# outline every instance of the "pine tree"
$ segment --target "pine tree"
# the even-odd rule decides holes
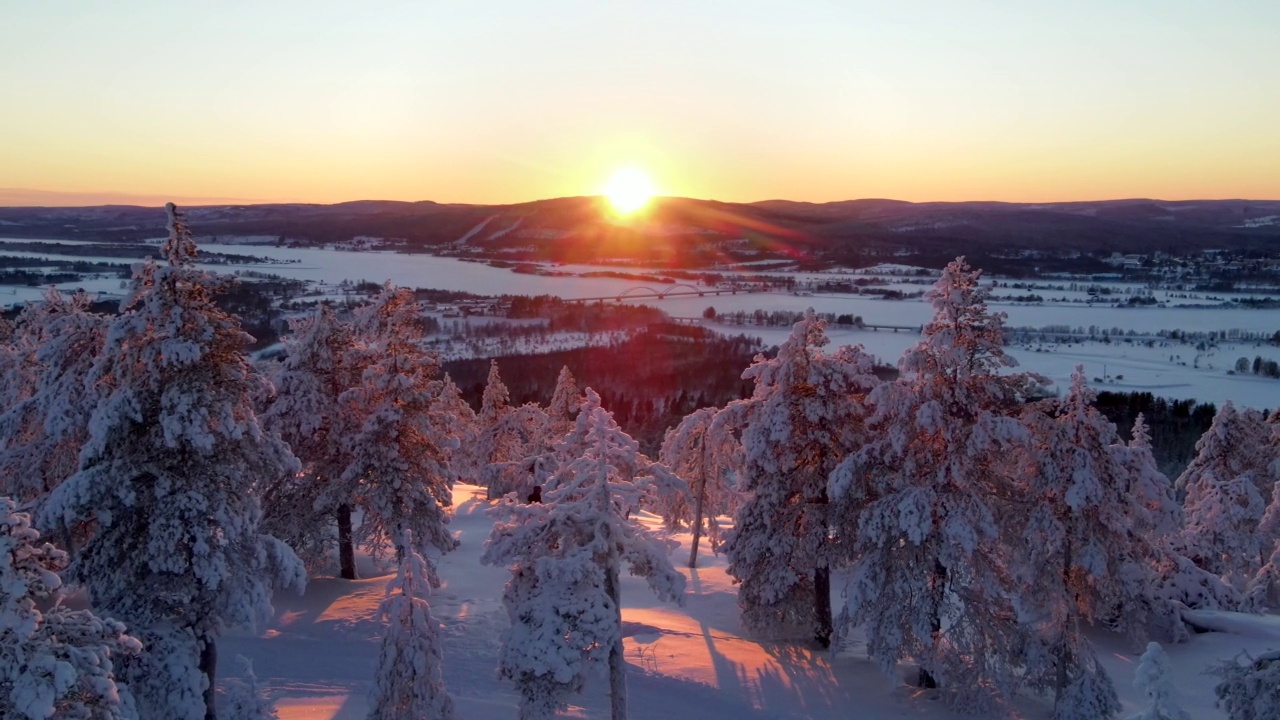
[[[1271,502],[1265,510],[1257,532],[1259,546],[1266,560],[1246,585],[1241,605],[1243,610],[1262,613],[1280,604],[1280,492],[1273,492]]]
[[[88,420],[99,398],[99,390],[84,382],[102,347],[107,318],[88,311],[91,298],[82,291],[68,297],[50,288],[43,302],[27,306],[23,314],[28,336],[35,345],[33,359],[40,369],[28,395],[0,415],[0,477],[10,477],[10,486],[3,490],[31,507],[37,507],[47,493],[76,471],[80,451],[88,435]]]
[[[237,655],[236,659],[241,668],[243,679],[235,679],[228,681],[224,700],[222,706],[225,710],[224,716],[230,720],[279,720],[279,715],[260,686],[251,661],[242,655]]]
[[[1272,546],[1265,547],[1258,530],[1266,508],[1266,497],[1271,494],[1270,472],[1264,451],[1269,432],[1259,413],[1251,410],[1238,411],[1229,400],[1222,405],[1210,428],[1196,444],[1197,455],[1177,481],[1177,487],[1186,493],[1184,505],[1185,524],[1179,540],[1183,552],[1205,570],[1221,577],[1237,590],[1243,590],[1263,565]],[[1265,496],[1259,489],[1264,483],[1268,487]]]
[[[954,707],[988,713],[992,703],[1000,703],[1012,682],[1010,665],[1020,643],[1015,613],[1008,599],[1015,594],[1004,544],[1004,502],[1018,494],[1011,459],[1027,441],[1028,433],[1014,415],[1044,380],[1036,376],[1002,373],[1017,363],[1003,351],[1003,314],[988,311],[979,275],[960,258],[948,265],[929,296],[936,315],[924,328],[921,341],[907,351],[899,362],[900,378],[875,389],[867,398],[874,411],[868,421],[874,440],[844,463],[832,477],[831,492],[859,512],[849,513],[837,532],[851,538],[852,577],[841,617],[841,627],[863,626],[869,655],[890,675],[900,660],[914,659],[921,663],[920,685],[948,687]]]
[[[93,608],[125,621],[143,640],[148,652],[125,664],[125,672],[143,715],[185,720],[215,719],[216,639],[226,626],[252,624],[268,615],[272,584],[302,585],[306,574],[291,549],[260,531],[259,493],[264,486],[300,469],[286,445],[260,428],[249,398],[263,380],[242,352],[251,340],[212,298],[229,283],[194,267],[195,245],[180,213],[169,204],[169,237],[163,248],[166,264],[145,263],[136,271],[125,313],[111,322],[103,351],[87,380],[112,388],[95,409],[78,471],[52,492],[43,510],[46,526],[88,519],[97,524],[68,569],[71,579],[87,587]]]
[[[872,373],[873,359],[856,345],[827,354],[820,349],[828,343],[822,321],[809,309],[772,360],[759,356],[742,377],[756,381],[753,396],[727,409],[740,418],[745,456],[742,490],[750,495],[735,517],[735,527],[724,543],[729,573],[742,585],[738,595],[744,624],[756,634],[782,636],[797,632],[809,633],[821,646],[828,646],[831,637],[830,570],[839,556],[833,543],[827,479],[838,463],[864,443],[861,399],[878,381]]]
[[[1080,624],[1104,622],[1137,638],[1145,637],[1150,609],[1148,563],[1159,553],[1144,534],[1134,531],[1147,514],[1141,496],[1132,492],[1128,449],[1121,442],[1114,426],[1094,406],[1095,394],[1087,385],[1082,366],[1076,368],[1067,398],[1033,405],[1024,415],[1032,434],[1024,475],[1027,492],[1021,517],[1016,572],[1022,591],[1018,596],[1023,625],[1035,629],[1028,643],[1025,677],[1032,685],[1054,689],[1058,717],[1074,716],[1082,707],[1098,713],[1107,706],[1118,712],[1118,704],[1109,700],[1116,694],[1102,667],[1096,667],[1097,679],[1080,680],[1080,675],[1096,665]],[[1107,698],[1090,698],[1080,694],[1090,690],[1102,692]]]
[[[352,497],[364,516],[355,536],[376,558],[387,544],[395,541],[398,560],[406,550],[399,542],[408,529],[421,552],[429,547],[447,553],[458,545],[448,529],[452,499],[453,473],[445,453],[452,440],[438,435],[447,424],[436,409],[442,383],[434,378],[440,369],[438,355],[420,349],[418,324],[422,311],[409,290],[390,287],[357,312],[358,327],[366,339],[364,370],[358,385],[340,395],[340,400],[359,423],[348,441],[352,458],[334,489],[340,499]],[[439,583],[432,570],[431,582]]]
[[[1159,643],[1149,642],[1145,653],[1141,657],[1135,674],[1134,685],[1147,699],[1148,703],[1144,709],[1128,720],[1191,720],[1190,715],[1177,703],[1172,678],[1169,658]]]
[[[452,469],[453,480],[463,479],[474,480],[477,476],[474,466],[469,463],[468,449],[474,445],[477,429],[477,415],[470,405],[463,399],[460,390],[447,373],[443,377],[440,388],[432,407],[432,416],[439,425],[433,430],[437,437],[453,439],[445,448],[446,458]]]
[[[714,551],[720,545],[722,532],[717,517],[735,513],[743,500],[737,488],[742,469],[742,449],[725,414],[714,408],[702,408],[686,416],[678,426],[667,431],[659,455],[660,461],[688,484],[690,492],[675,494],[676,502],[662,509],[663,516],[676,528],[687,523],[693,530],[689,567],[696,567],[700,538],[705,530]]]
[[[1131,432],[1131,439],[1127,446],[1127,452],[1123,453],[1130,475],[1130,490],[1142,511],[1135,516],[1135,530],[1154,542],[1165,541],[1178,531],[1182,523],[1182,510],[1175,497],[1172,483],[1158,468],[1152,450],[1151,436],[1143,414],[1139,413],[1135,419]]]
[[[513,625],[504,640],[500,663],[502,677],[514,681],[522,694],[520,720],[543,720],[553,717],[569,695],[581,689],[587,675],[607,665],[610,679],[611,715],[615,720],[626,718],[626,690],[621,628],[620,567],[627,564],[632,575],[644,577],[659,599],[680,602],[685,580],[670,564],[666,546],[630,515],[648,489],[646,480],[635,477],[642,463],[637,443],[618,428],[611,415],[600,407],[599,396],[588,388],[586,401],[562,447],[566,455],[574,458],[549,479],[542,503],[520,504],[509,499],[494,512],[509,515],[509,521],[496,523],[481,560],[489,565],[512,565],[512,577],[504,589],[504,601]]]
[[[548,420],[545,435],[557,441],[570,431],[575,417],[585,402],[585,396],[579,391],[576,380],[567,366],[563,366],[558,376],[555,388],[546,410]]]
[[[39,344],[39,326],[33,328],[30,322],[31,308],[25,306],[13,322],[0,318],[0,408],[9,408],[33,394],[40,367],[34,356]]]
[[[480,473],[479,479],[486,488],[489,500],[499,497],[507,492],[519,489],[513,479],[524,465],[523,461],[532,454],[526,444],[546,425],[546,417],[538,407],[511,408],[509,404],[509,391],[501,379],[496,360],[492,361],[482,400],[482,408],[476,419],[477,433],[471,461]]]
[[[45,720],[49,718],[93,718],[101,720],[122,720],[138,717],[129,693],[116,685],[114,660],[141,651],[141,644],[126,633],[123,625],[113,620],[100,618],[87,611],[72,611],[62,606],[63,590],[57,573],[65,567],[67,555],[40,540],[40,533],[31,527],[29,515],[17,512],[13,500],[0,496],[0,717],[12,720]]]
[[[403,555],[396,577],[388,584],[385,597],[380,606],[380,615],[387,620],[387,630],[382,641],[380,658],[370,702],[369,720],[451,720],[454,716],[453,702],[443,683],[441,668],[442,659],[438,623],[430,614],[431,573],[425,560],[416,552],[411,538],[404,538],[399,544],[408,549]]]
[[[1280,716],[1280,650],[1272,650],[1255,659],[1247,657],[1244,665],[1234,660],[1225,662],[1214,670],[1222,679],[1215,688],[1218,707],[1226,711],[1229,720],[1271,720]]]
[[[322,567],[329,563],[334,546],[338,548],[340,577],[356,579],[351,498],[337,496],[333,488],[353,459],[348,439],[356,432],[355,419],[339,398],[359,381],[361,355],[353,327],[336,316],[331,307],[319,306],[313,314],[290,320],[292,333],[284,338],[286,357],[275,375],[275,394],[260,418],[264,427],[282,437],[302,463],[302,473],[282,478],[266,490],[264,527],[290,544],[311,567]]]

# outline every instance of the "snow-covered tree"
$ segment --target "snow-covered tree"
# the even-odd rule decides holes
[[[310,566],[324,566],[334,547],[338,548],[340,577],[356,579],[352,517],[352,499],[334,488],[353,459],[349,438],[355,433],[357,420],[340,399],[342,394],[359,383],[362,359],[353,326],[339,318],[330,307],[320,306],[313,314],[290,321],[292,333],[284,338],[286,357],[275,375],[276,392],[261,418],[262,425],[286,441],[302,464],[302,473],[283,477],[265,490],[265,528],[291,545]]]
[[[63,594],[58,572],[65,567],[67,555],[41,541],[39,532],[31,527],[29,515],[18,512],[11,498],[0,496],[0,717],[12,720],[45,720],[51,718],[93,718],[99,720],[122,720],[138,717],[131,696],[116,685],[114,661],[141,650],[140,642],[127,634],[121,622],[100,618],[88,611],[71,611],[61,605]]]
[[[462,397],[461,391],[447,373],[443,377],[439,390],[432,407],[432,416],[439,425],[433,430],[438,437],[452,437],[457,441],[446,448],[446,457],[453,471],[451,474],[454,479],[468,479],[474,483],[477,474],[473,466],[469,461],[470,454],[467,450],[474,444],[477,430],[477,415],[473,409]]]
[[[1146,698],[1147,704],[1138,714],[1131,716],[1128,720],[1191,720],[1190,715],[1178,704],[1172,678],[1169,658],[1159,643],[1150,641],[1135,671],[1134,686]]]
[[[563,366],[558,376],[555,388],[546,410],[548,420],[545,434],[557,441],[570,431],[573,425],[574,418],[585,402],[585,396],[580,392],[575,378],[567,366]]]
[[[489,500],[516,489],[512,480],[513,464],[519,464],[530,454],[526,452],[527,440],[545,426],[546,420],[540,409],[526,406],[522,411],[509,405],[509,390],[501,379],[497,362],[491,361],[490,371],[482,398],[482,406],[476,420],[476,435],[470,461],[479,472],[478,481],[487,488]]]
[[[1073,650],[1077,666],[1066,685],[1058,694],[1053,716],[1054,720],[1092,720],[1114,717],[1122,708],[1117,692],[1110,678],[1098,662],[1091,648],[1085,645]]]
[[[831,479],[832,495],[862,510],[840,526],[839,534],[850,536],[853,570],[841,619],[842,628],[863,627],[869,655],[890,675],[900,660],[914,659],[921,664],[920,684],[947,687],[954,706],[982,712],[989,702],[999,702],[1010,685],[1011,658],[1019,644],[1015,612],[1008,599],[1014,595],[1002,530],[1009,520],[1002,503],[1017,495],[1018,484],[1010,460],[1027,441],[1028,433],[1016,417],[1025,399],[1044,381],[1036,376],[1003,373],[1016,364],[1003,350],[1003,314],[988,311],[979,275],[960,258],[948,265],[929,295],[936,315],[923,329],[923,338],[900,358],[900,379],[877,387],[868,397],[874,412],[868,420],[873,441],[843,464]]]
[[[352,459],[340,477],[342,484],[334,487],[340,498],[354,497],[364,516],[355,536],[376,557],[388,543],[395,542],[398,559],[406,549],[399,543],[409,530],[420,552],[431,546],[442,553],[455,549],[457,542],[448,529],[452,499],[453,474],[446,455],[457,439],[440,435],[447,424],[436,409],[440,390],[438,355],[419,346],[421,309],[409,290],[389,286],[368,305],[357,310],[357,326],[366,338],[364,370],[358,384],[341,395],[340,400],[360,423],[349,438]],[[440,582],[432,573],[432,584]]]
[[[242,655],[237,655],[236,659],[241,668],[242,678],[228,680],[224,697],[221,706],[224,710],[223,715],[229,720],[278,720],[279,716],[276,710],[260,686],[251,661]]]
[[[1120,440],[1114,426],[1094,407],[1095,393],[1089,388],[1082,367],[1076,367],[1067,396],[1060,401],[1049,400],[1030,407],[1024,415],[1032,435],[1022,478],[1028,493],[1017,502],[1020,552],[1014,553],[1015,573],[1021,587],[1018,602],[1023,625],[1030,628],[1025,676],[1032,685],[1054,689],[1058,718],[1079,711],[1064,707],[1068,700],[1094,710],[1115,705],[1106,699],[1081,697],[1080,693],[1093,689],[1110,698],[1116,694],[1099,666],[1096,680],[1077,682],[1079,675],[1096,665],[1080,624],[1105,622],[1135,637],[1145,638],[1152,601],[1149,595],[1148,561],[1159,553],[1144,534],[1134,531],[1147,514],[1141,497],[1132,492],[1128,449]]]
[[[1280,605],[1280,492],[1274,492],[1270,503],[1264,512],[1263,517],[1258,526],[1258,542],[1264,555],[1265,561],[1246,585],[1241,609],[1261,613]]]
[[[400,545],[408,549],[403,555],[396,577],[388,584],[385,597],[380,606],[380,614],[387,622],[370,702],[369,720],[451,720],[454,716],[453,702],[442,680],[440,639],[436,620],[430,614],[429,600],[431,592],[430,571],[425,560],[416,552],[411,538],[404,538]]]
[[[1216,672],[1222,679],[1216,687],[1217,706],[1226,711],[1229,720],[1270,720],[1280,716],[1280,650],[1272,650],[1255,659],[1247,657],[1244,665],[1234,660],[1225,662],[1216,668]]]
[[[94,522],[93,535],[79,548],[68,570],[71,579],[87,587],[93,608],[124,621],[145,642],[146,653],[125,660],[123,676],[130,684],[143,716],[182,720],[215,719],[216,640],[226,626],[251,625],[269,615],[272,586],[283,582],[301,587],[306,578],[301,563],[287,546],[260,531],[262,487],[300,469],[286,444],[261,429],[249,399],[258,384],[265,382],[243,354],[251,338],[240,329],[238,321],[215,305],[213,297],[227,282],[193,266],[197,250],[181,214],[169,204],[169,236],[163,247],[165,264],[145,263],[135,271],[132,291],[124,303],[125,312],[109,325],[103,352],[87,380],[112,388],[95,409],[77,473],[55,489],[42,509],[46,527],[83,519]]]
[[[1258,532],[1273,483],[1264,450],[1270,433],[1259,412],[1248,409],[1238,412],[1230,401],[1223,403],[1210,428],[1196,444],[1197,455],[1177,481],[1177,487],[1186,493],[1184,505],[1184,527],[1179,540],[1183,552],[1205,570],[1220,576],[1238,590],[1242,590],[1263,565],[1272,548]],[[1259,489],[1266,486],[1266,495]]]
[[[845,347],[828,354],[821,349],[828,343],[823,323],[810,308],[796,325],[774,359],[758,356],[742,377],[756,381],[753,396],[726,407],[742,430],[744,454],[741,490],[749,495],[736,514],[734,528],[722,545],[729,562],[727,570],[741,585],[738,598],[744,624],[758,635],[780,637],[804,632],[826,647],[832,635],[830,571],[839,556],[833,542],[827,478],[848,453],[858,450],[864,441],[862,397],[879,382],[872,372],[875,361],[858,346]]]
[[[14,321],[0,319],[0,408],[8,408],[31,395],[40,369],[35,357],[35,353],[38,346],[38,332],[32,332],[31,324],[26,321],[30,318],[31,308],[25,306]]]
[[[9,477],[10,485],[2,490],[30,506],[37,506],[47,493],[76,471],[81,449],[88,435],[88,421],[102,390],[86,384],[86,378],[101,349],[105,334],[106,318],[88,310],[92,298],[82,291],[68,297],[51,288],[42,302],[28,306],[24,312],[28,335],[35,338],[37,343],[33,356],[40,369],[29,395],[12,406],[0,416],[0,477]]]
[[[581,689],[587,675],[608,668],[613,720],[626,718],[626,690],[621,626],[620,567],[627,564],[632,575],[644,577],[659,599],[680,602],[685,580],[670,564],[667,547],[630,515],[648,489],[646,480],[635,476],[642,462],[637,443],[619,429],[609,413],[599,406],[599,396],[588,388],[586,402],[564,444],[565,455],[575,456],[547,481],[542,503],[521,504],[510,498],[493,511],[509,518],[494,525],[481,560],[489,565],[511,565],[512,577],[504,589],[504,602],[513,625],[504,639],[500,662],[501,675],[517,684],[522,696],[520,720],[545,720],[566,704],[567,696]]]
[[[676,526],[688,524],[693,530],[689,567],[696,567],[700,539],[705,530],[714,552],[720,543],[722,531],[717,517],[734,514],[743,500],[738,488],[743,458],[741,445],[733,432],[732,424],[717,408],[702,408],[685,417],[678,426],[667,431],[659,455],[660,461],[688,484],[690,493],[675,494],[676,501],[663,509],[663,516]]]
[[[1170,539],[1180,529],[1182,522],[1181,508],[1175,497],[1172,483],[1158,468],[1153,454],[1150,432],[1143,415],[1139,413],[1135,419],[1127,449],[1123,454],[1130,473],[1130,492],[1134,495],[1140,511],[1135,516],[1134,530],[1144,535],[1153,543]]]

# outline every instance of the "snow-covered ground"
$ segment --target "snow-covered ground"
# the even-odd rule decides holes
[[[725,559],[703,552],[696,570],[685,568],[689,537],[676,533],[672,561],[688,579],[683,607],[657,602],[640,579],[624,578],[622,592],[632,719],[773,720],[886,720],[908,717],[924,720],[959,720],[935,696],[886,677],[868,661],[857,643],[834,654],[797,645],[763,644],[746,637],[737,617],[736,590],[725,572]],[[313,579],[304,596],[277,596],[275,619],[256,633],[243,632],[226,638],[220,649],[224,674],[236,677],[236,653],[250,658],[284,720],[360,720],[365,717],[382,628],[376,609],[390,575],[351,582],[329,578]],[[443,625],[444,674],[461,719],[516,719],[518,697],[512,686],[496,678],[497,657],[507,619],[499,597],[508,574],[505,569],[481,566],[478,557],[493,522],[481,489],[461,484],[455,488],[456,515],[452,526],[462,545],[438,563],[445,586],[433,595],[432,612]],[[1231,632],[1195,634],[1187,644],[1166,645],[1182,704],[1196,720],[1226,717],[1213,707],[1213,678],[1202,671],[1245,650],[1255,655],[1280,646],[1280,618],[1218,613],[1212,620]],[[1136,711],[1140,697],[1131,685],[1139,653],[1114,634],[1094,633],[1102,659],[1125,704],[1124,718]],[[605,682],[592,684],[563,717],[602,718],[609,716]],[[1028,720],[1045,720],[1051,716],[1051,702],[1030,697],[1019,700],[1018,713]],[[361,571],[368,576],[382,572],[365,560]],[[643,520],[657,529],[661,521],[644,513]]]
[[[1084,364],[1089,377],[1106,378],[1105,389],[1147,391],[1170,398],[1189,398],[1218,403],[1226,399],[1254,407],[1280,407],[1280,380],[1227,373],[1239,356],[1280,360],[1280,347],[1250,343],[1223,343],[1211,351],[1197,352],[1191,346],[1143,347],[1126,343],[1080,344],[1009,348],[1024,367],[1063,383],[1077,364]],[[399,285],[467,291],[483,295],[512,294],[550,294],[567,298],[611,296],[645,283],[632,280],[598,277],[560,277],[519,274],[484,264],[427,255],[257,246],[251,252],[277,261],[261,265],[209,266],[210,271],[258,270],[336,287],[343,280],[391,281]],[[1174,330],[1200,332],[1235,329],[1269,335],[1280,329],[1280,309],[1251,309],[1172,307],[1122,308],[1074,303],[1035,305],[993,302],[993,307],[1007,313],[1010,327],[1066,326],[1155,333]],[[810,306],[820,312],[861,316],[867,324],[920,326],[933,315],[929,304],[921,300],[883,300],[867,296],[744,293],[640,300],[677,317],[699,318],[708,306],[721,313],[784,310],[799,312]],[[830,329],[835,344],[861,343],[887,363],[894,363],[903,350],[915,341],[913,333]],[[495,352],[518,354],[567,347],[565,337],[542,342],[525,338],[516,343],[487,342]],[[768,345],[780,342],[788,329],[717,325],[717,331],[761,336]],[[0,305],[39,299],[42,288],[0,286]],[[62,287],[68,291],[78,286],[110,297],[120,294],[120,279],[89,280]],[[577,272],[608,269],[642,273],[644,268],[576,265],[556,267],[558,271]],[[205,251],[245,254],[245,246],[204,244]],[[1035,290],[1044,297],[1087,297],[1084,291]],[[1178,298],[1157,290],[1156,298],[1174,303],[1209,301],[1202,297]],[[928,286],[904,283],[898,276],[891,287],[915,291]],[[449,357],[474,355],[480,350],[462,348]],[[835,274],[802,273],[808,278],[834,279]],[[1026,291],[998,287],[996,294],[1020,294]],[[118,258],[100,258],[104,261],[123,262]]]

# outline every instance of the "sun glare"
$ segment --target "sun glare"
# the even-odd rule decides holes
[[[603,189],[603,193],[614,210],[621,215],[629,215],[645,207],[654,196],[654,187],[648,175],[638,168],[626,167],[615,172]]]

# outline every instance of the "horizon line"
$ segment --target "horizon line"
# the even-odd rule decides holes
[[[603,197],[599,195],[570,195],[511,202],[449,202],[425,199],[413,200],[365,198],[327,202],[296,200],[276,200],[219,196],[166,196],[150,193],[60,191],[24,188],[0,188],[0,208],[65,209],[114,207],[161,208],[168,202],[192,208],[275,205],[300,205],[331,206],[360,203],[395,203],[412,204],[429,203],[441,205],[495,207],[522,205],[559,200]],[[905,200],[887,197],[865,197],[834,200],[801,200],[777,197],[748,201],[738,201],[668,195],[655,195],[654,200],[687,200],[742,205],[756,205],[768,203],[789,203],[819,206],[859,202],[887,202],[917,205],[950,204],[1060,205],[1131,202],[1187,203],[1200,202],[1280,202],[1280,198],[1220,197],[1198,197],[1173,200],[1155,197],[1139,196],[1069,200],[1020,201],[992,199],[942,200]],[[85,198],[94,196],[107,200],[103,202],[70,202],[71,198]],[[54,205],[37,202],[13,202],[15,198],[55,200]],[[55,202],[59,198],[66,198],[69,202]]]

